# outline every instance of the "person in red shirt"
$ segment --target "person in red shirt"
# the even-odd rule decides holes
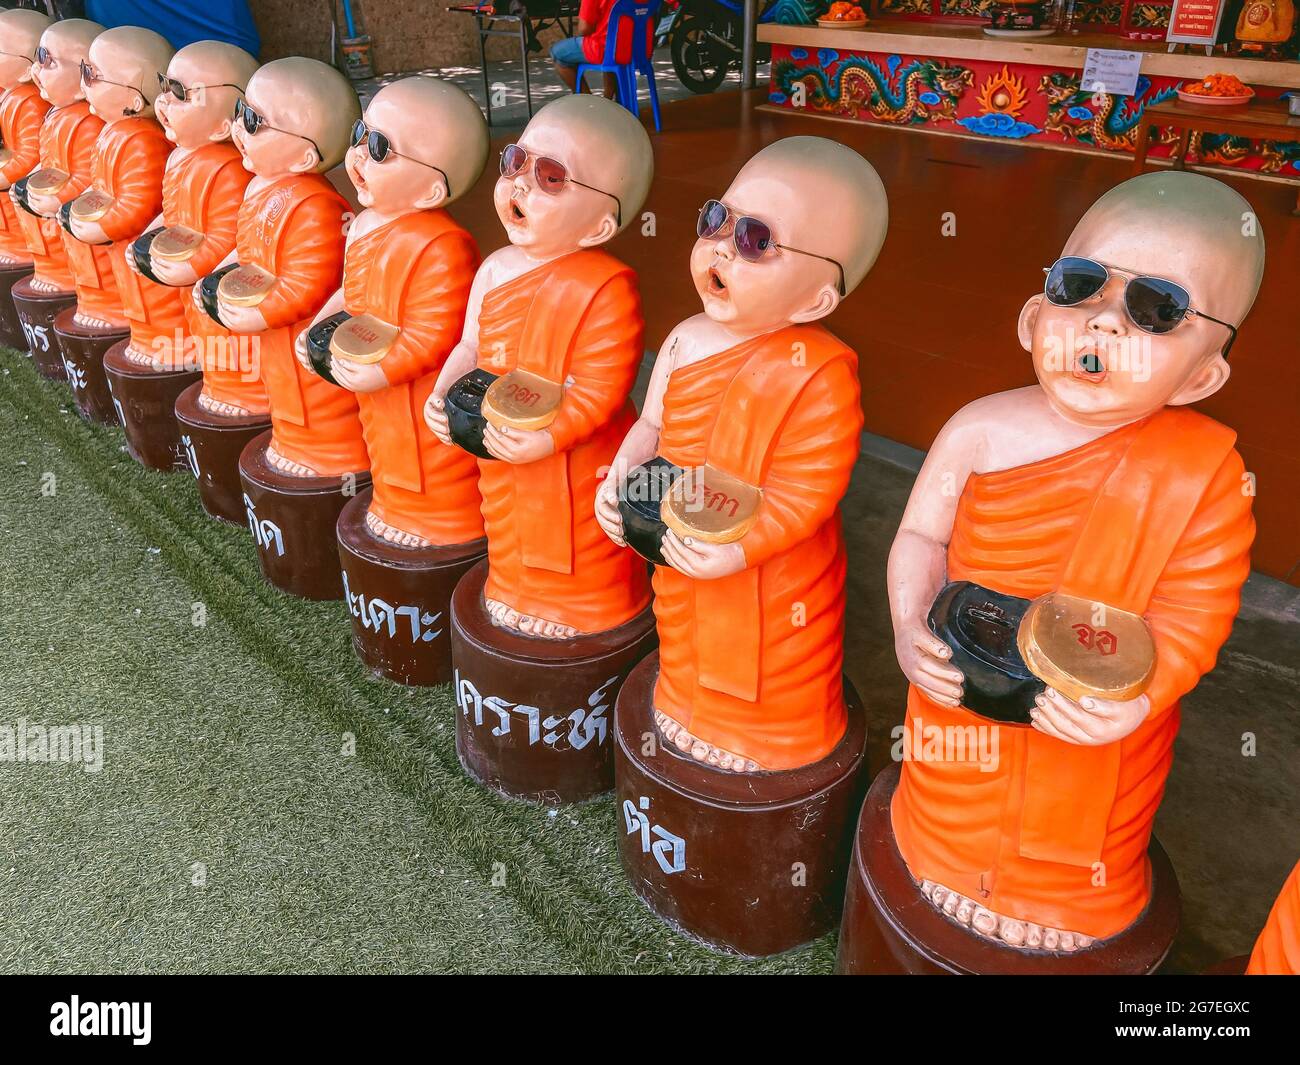
[[[582,0],[577,21],[577,36],[556,41],[551,47],[550,54],[554,62],[556,73],[568,88],[577,91],[577,67],[583,63],[600,64],[604,58],[608,19],[616,0]],[[604,75],[603,95],[612,100],[617,95],[614,75],[606,71]]]

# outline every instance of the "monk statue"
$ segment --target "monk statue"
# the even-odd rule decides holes
[[[1246,975],[1300,975],[1300,864],[1296,864],[1287,878],[1250,955]]]
[[[148,228],[155,235],[144,239],[148,270],[156,284],[183,289],[184,329],[202,354],[203,384],[197,404],[214,415],[235,416],[266,412],[269,408],[256,366],[241,356],[228,331],[197,306],[190,297],[191,288],[229,255],[234,248],[237,216],[252,174],[243,167],[241,154],[230,140],[234,108],[257,67],[256,59],[241,49],[225,42],[199,41],[179,50],[160,74],[161,92],[154,105],[166,137],[173,145],[162,184],[162,213]],[[139,278],[142,290],[149,281]]]
[[[436,438],[420,415],[447,358],[460,339],[479,256],[473,239],[443,209],[472,188],[484,168],[488,147],[488,129],[477,104],[453,85],[427,77],[410,77],[387,85],[372,99],[353,131],[346,166],[363,209],[348,231],[343,283],[315,317],[330,333],[320,373],[357,396],[373,480],[373,494],[364,520],[372,535],[399,546],[414,548],[468,543],[484,536],[475,457]],[[298,358],[306,372],[314,370],[307,340],[314,330],[298,335]]]
[[[631,114],[605,98],[577,95],[561,98],[537,112],[516,143],[504,149],[493,201],[511,244],[487,256],[473,281],[463,336],[446,361],[424,411],[429,426],[443,443],[453,442],[448,411],[475,377],[493,379],[482,398],[480,469],[489,566],[484,599],[494,624],[530,635],[558,641],[620,627],[645,609],[650,595],[645,562],[604,536],[593,514],[595,491],[636,415],[629,396],[642,355],[643,324],[635,272],[598,248],[637,218],[653,176],[653,155],[647,134]]]
[[[147,309],[137,302],[134,290],[121,291],[127,247],[157,213],[161,205],[161,177],[171,146],[153,116],[153,102],[159,91],[157,72],[165,68],[174,50],[160,34],[139,27],[124,26],[104,31],[92,43],[81,73],[91,111],[105,122],[96,141],[94,167],[90,186],[66,210],[65,228],[73,238],[67,247],[79,291],[76,323],[107,328],[131,327],[130,350],[141,359],[148,359],[148,346],[156,336],[145,324]],[[122,305],[127,297],[133,302],[129,315]],[[180,321],[177,305],[173,325]]]
[[[74,291],[74,284],[56,212],[62,203],[79,196],[88,184],[93,166],[94,144],[103,123],[89,112],[80,75],[80,63],[88,54],[90,42],[104,30],[99,24],[78,18],[51,23],[41,34],[31,69],[32,83],[48,107],[39,131],[38,158],[32,170],[10,189],[10,198],[18,208],[17,216],[35,272],[29,283],[34,291],[48,294]],[[49,190],[32,189],[28,179],[43,171],[50,176]]]
[[[256,337],[262,378],[270,405],[273,432],[265,460],[271,468],[292,478],[333,477],[369,469],[355,395],[302,368],[294,356],[294,341],[341,282],[348,204],[323,175],[344,160],[351,128],[361,115],[356,94],[339,70],[313,59],[289,57],[261,66],[248,82],[245,96],[235,102],[234,141],[252,178],[238,216],[235,249],[211,278],[219,277],[212,308],[220,325],[241,336]],[[194,288],[196,304],[203,306],[203,281]]]
[[[0,190],[5,192],[39,166],[41,126],[50,106],[32,82],[32,67],[42,35],[51,22],[43,13],[22,9],[0,12],[0,111]],[[0,196],[0,269],[33,261],[17,216],[19,209],[8,195]]]
[[[653,695],[654,719],[662,736],[676,749],[716,769],[737,772],[791,769],[821,760],[839,743],[847,728],[842,676],[845,558],[838,508],[857,455],[861,428],[856,355],[819,324],[867,275],[882,245],[889,221],[885,190],[873,167],[851,149],[821,137],[792,137],[763,148],[743,167],[723,196],[702,206],[689,266],[704,311],[678,324],[660,349],[642,413],[619,449],[615,470],[596,497],[597,518],[613,541],[627,542],[619,495],[655,459],[683,471],[663,499],[654,495],[654,519],[663,514],[654,584],[661,667]]]
[[[63,231],[57,217],[62,206],[81,195],[90,186],[95,162],[95,146],[104,121],[92,112],[81,76],[81,64],[87,60],[91,44],[105,29],[99,24],[83,19],[70,19],[53,22],[42,34],[31,73],[42,98],[52,105],[40,130],[39,167],[21,184],[27,210],[18,213],[36,269],[32,285],[38,292],[51,293],[73,290],[77,282],[70,264],[72,237]],[[85,277],[112,276],[111,267],[102,248],[88,250],[96,269]],[[92,319],[90,302],[81,324],[86,324]],[[116,300],[107,304],[116,313]]]
[[[1106,193],[1087,211],[1019,316],[1018,338],[1031,357],[1038,384],[978,399],[958,412],[940,432],[919,473],[889,557],[888,584],[898,661],[909,682],[906,733],[998,730],[999,756],[991,761],[905,753],[890,812],[898,850],[925,898],[953,921],[978,935],[1018,950],[1074,952],[1121,933],[1142,914],[1151,896],[1150,836],[1173,754],[1180,700],[1212,666],[1233,624],[1254,533],[1250,484],[1231,430],[1188,408],[1227,383],[1231,343],[1256,296],[1264,266],[1264,241],[1249,203],[1227,186],[1206,176],[1168,171],[1132,178]]]

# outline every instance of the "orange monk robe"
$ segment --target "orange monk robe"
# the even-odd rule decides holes
[[[500,376],[518,365],[526,328],[544,331],[548,322],[575,321],[579,324],[559,349],[530,353],[563,365],[559,380],[571,374],[575,384],[566,389],[557,416],[548,428],[555,442],[554,455],[519,466],[497,460],[480,460],[482,507],[488,541],[489,573],[484,594],[519,612],[590,633],[616,628],[641,612],[649,602],[649,580],[644,561],[632,551],[612,543],[595,520],[594,496],[636,414],[628,396],[643,354],[643,322],[634,272],[602,252],[582,250],[534,269],[486,293],[479,315],[479,367]]]
[[[324,176],[293,175],[274,181],[243,201],[238,218],[236,250],[239,263],[259,266],[276,277],[276,282],[258,307],[270,328],[254,337],[262,378],[270,403],[274,447],[282,457],[308,466],[324,477],[369,469],[355,395],[302,368],[294,354],[294,341],[341,282],[344,250],[344,218],[349,206]]]
[[[78,309],[82,314],[128,325],[147,350],[154,334],[143,323],[147,318],[149,297],[138,303],[135,291],[119,292],[119,282],[126,267],[123,258],[128,246],[158,214],[162,205],[161,184],[163,171],[171,146],[159,124],[152,118],[134,116],[105,125],[96,142],[91,186],[113,197],[113,203],[98,221],[110,243],[106,245],[89,245],[67,234],[66,245],[76,284]],[[154,285],[167,294],[169,300],[174,298],[174,291]],[[123,303],[132,300],[129,320]]]
[[[182,155],[179,149],[174,152],[163,180],[163,220],[167,227],[184,226],[204,235],[188,262],[200,278],[213,271],[235,246],[238,213],[252,174],[243,167],[240,153],[231,142],[225,141],[205,145]],[[251,413],[267,413],[269,406],[250,338],[236,337],[194,304],[189,286],[181,290],[185,326],[190,342],[198,346],[203,372],[203,394],[211,399],[237,406]]]
[[[798,326],[752,340],[673,371],[666,387],[659,454],[680,467],[719,465],[738,475],[736,456],[726,454],[718,431],[733,421],[738,427],[749,462],[764,463],[746,479],[764,492],[757,520],[740,541],[748,568],[722,580],[698,581],[666,565],[654,568],[654,605],[660,639],[660,672],[653,705],[702,740],[776,771],[809,764],[829,754],[846,729],[842,671],[846,557],[838,509],[857,456],[862,423],[855,356],[830,334],[817,326]],[[746,401],[771,408],[770,415],[751,405],[741,418],[732,389],[764,368],[777,370]],[[807,374],[791,367],[790,351],[800,342],[811,367]]]
[[[373,479],[372,512],[385,523],[439,545],[462,544],[484,536],[476,458],[458,447],[441,444],[428,428],[421,414],[443,364],[462,334],[467,302],[479,259],[474,239],[441,210],[411,213],[353,240],[346,253],[344,272],[345,308],[352,315],[371,314],[401,331],[380,364],[390,388],[357,395]]]
[[[163,208],[163,184],[168,160],[173,146],[156,120],[142,118],[127,120],[137,126],[123,136],[115,158],[104,166],[113,173],[115,204],[100,222],[108,236],[114,240],[112,266],[123,311],[130,325],[132,348],[149,353],[167,368],[183,369],[185,320],[184,307],[189,298],[189,291],[157,283],[136,272],[128,261],[133,241],[143,233]],[[115,136],[122,123],[115,124],[105,136]]]
[[[1300,975],[1300,862],[1286,880],[1252,952],[1246,972],[1247,975]]]
[[[12,153],[0,169],[0,173],[9,186],[40,166],[41,126],[50,107],[32,83],[21,83],[0,97],[0,144]],[[26,260],[32,257],[16,214],[20,211],[7,194],[0,194],[0,251],[17,260]]]
[[[1137,918],[1150,897],[1148,842],[1172,759],[1181,699],[1212,666],[1236,615],[1254,533],[1249,497],[1243,490],[1244,467],[1226,429],[1187,409],[1168,408],[1154,416],[1167,431],[1165,464],[1146,467],[1129,490],[1145,497],[1179,475],[1179,462],[1198,451],[1214,452],[1211,440],[1227,440],[1206,468],[1205,484],[1168,558],[1157,572],[1144,614],[1154,636],[1158,663],[1147,694],[1152,707],[1145,722],[1118,743],[1093,748],[1067,744],[1027,727],[1000,726],[996,760],[923,758],[915,749],[905,761],[891,811],[898,846],[914,878],[934,881],[1008,917],[1102,938],[1117,934]],[[1150,418],[1049,459],[969,478],[959,503],[948,551],[948,579],[971,581],[997,591],[1030,599],[1057,589],[1085,519],[1099,503],[1100,490]],[[912,687],[908,696],[906,728],[914,736],[917,726],[962,729],[973,739],[991,723],[963,708],[943,708]],[[1158,538],[1161,518],[1134,506],[1138,545]],[[1109,589],[1097,579],[1097,601],[1118,605],[1127,577],[1120,571]],[[1094,766],[1069,788],[1059,778],[1071,765]],[[1108,545],[1091,547],[1099,557]]]
[[[96,142],[104,122],[90,112],[89,104],[84,100],[48,111],[40,131],[38,167],[60,170],[70,175],[69,181],[56,195],[61,203],[74,199],[88,187],[93,172]],[[74,277],[69,262],[66,242],[71,240],[55,218],[41,218],[19,208],[17,215],[30,254],[35,264],[35,277],[65,292],[74,290]]]

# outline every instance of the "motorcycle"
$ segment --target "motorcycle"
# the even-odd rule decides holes
[[[680,81],[694,93],[712,93],[722,84],[732,69],[739,69],[742,57],[744,18],[743,0],[682,0],[675,10],[661,18],[657,30],[657,40],[669,39],[674,69]],[[761,8],[759,23],[774,21],[779,0],[769,0]],[[770,58],[770,46],[759,44],[756,59],[763,62]]]

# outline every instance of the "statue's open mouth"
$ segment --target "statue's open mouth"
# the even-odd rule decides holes
[[[1100,354],[1094,348],[1076,354],[1072,372],[1072,376],[1080,380],[1084,380],[1094,383],[1100,383],[1108,377],[1108,369]]]

